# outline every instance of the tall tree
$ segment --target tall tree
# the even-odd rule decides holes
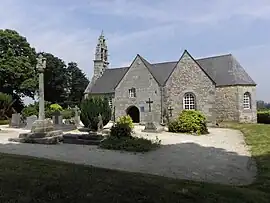
[[[22,107],[22,102],[20,97],[28,96],[33,98],[37,87],[37,79],[35,70],[36,58],[36,54],[34,49],[30,45],[27,41],[25,37],[21,36],[18,32],[9,29],[3,30],[0,29],[0,91],[7,94],[12,95],[13,99],[15,98],[16,100],[13,106],[18,112]]]
[[[83,97],[85,89],[87,86],[89,82],[89,81],[86,76],[81,70],[75,62],[70,62],[69,64],[68,62],[67,72],[69,77],[68,84],[68,92],[69,94],[68,105],[74,106],[75,105],[79,105]]]
[[[42,53],[43,55],[47,60],[46,64],[46,68],[44,72],[44,89],[45,87],[44,94],[45,100],[52,103],[57,103],[64,107],[65,107],[66,102],[68,99],[68,90],[67,92],[68,84],[68,76],[66,66],[63,60],[49,53]]]

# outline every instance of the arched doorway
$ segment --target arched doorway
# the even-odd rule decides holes
[[[139,109],[135,106],[132,106],[128,107],[126,111],[127,115],[129,115],[132,119],[134,123],[139,123],[140,121],[140,114]]]

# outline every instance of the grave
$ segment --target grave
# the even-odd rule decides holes
[[[143,131],[142,129],[142,132],[157,133],[159,133],[163,131],[164,129],[163,127],[157,124],[153,121],[153,115],[151,109],[151,105],[153,102],[153,100],[152,102],[150,98],[145,102],[149,105],[149,109],[147,117],[147,122],[145,123],[145,127]]]
[[[28,130],[31,130],[34,122],[37,120],[37,116],[36,115],[32,115],[26,118],[26,127],[24,127]]]
[[[37,59],[37,64],[36,68],[39,72],[39,113],[38,120],[35,121],[32,126],[31,130],[32,131],[28,133],[24,133],[20,134],[18,138],[10,138],[9,141],[25,143],[29,143],[48,144],[57,144],[62,138],[62,134],[64,133],[60,130],[54,130],[54,128],[53,124],[49,119],[45,119],[44,102],[44,70],[46,67],[46,58],[45,58],[40,54]]]
[[[22,126],[22,122],[20,113],[15,113],[13,114],[12,115],[11,122],[10,123],[10,127],[18,128]]]
[[[100,114],[98,117],[99,122],[98,123],[98,130],[97,132],[89,131],[85,131],[85,133],[79,134],[71,134],[73,133],[65,134],[63,136],[63,143],[73,144],[88,145],[98,145],[106,138],[104,137],[102,132],[103,130],[103,122],[102,117]]]

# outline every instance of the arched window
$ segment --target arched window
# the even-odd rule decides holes
[[[243,108],[246,109],[251,109],[251,97],[249,92],[245,92],[247,93],[244,93],[243,102]]]
[[[184,96],[183,101],[183,109],[187,110],[191,110],[196,109],[196,103],[194,94],[190,93],[186,93]]]

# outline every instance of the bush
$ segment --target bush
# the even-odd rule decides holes
[[[63,115],[63,119],[70,119],[75,116],[75,112],[73,110],[69,109],[66,109],[62,111],[61,112],[62,117]]]
[[[0,120],[0,125],[8,125],[9,124],[9,120]]]
[[[100,147],[105,149],[116,150],[126,151],[133,152],[145,152],[158,148],[160,145],[160,140],[152,141],[147,139],[134,137],[130,136],[131,137],[121,137],[121,138],[113,136],[110,136],[100,144]]]
[[[34,115],[38,116],[38,110],[37,106],[31,104],[27,106],[28,107],[23,108],[22,113],[21,111],[23,118],[24,118],[28,117],[32,115]]]
[[[266,124],[270,124],[270,111],[264,110],[266,111],[258,111],[257,114],[257,122],[260,123]]]
[[[131,135],[131,131],[132,131],[129,125],[125,123],[117,123],[116,125],[111,128],[110,136],[111,136],[119,138],[126,137],[130,137]]]
[[[170,132],[183,133],[195,133],[199,135],[202,134],[207,134],[208,132],[207,126],[206,123],[206,119],[204,115],[201,112],[193,110],[184,110],[179,114],[178,118],[170,123],[169,123],[168,127]]]
[[[121,116],[117,119],[116,123],[119,124],[126,124],[132,129],[134,129],[134,126],[132,118],[128,115],[124,115],[126,116]]]
[[[100,113],[101,117],[102,115],[103,125],[105,125],[110,121],[111,117],[111,109],[107,98],[97,97],[93,96],[95,97],[89,97],[83,100],[81,104],[81,114],[80,116],[81,120],[85,127],[89,128],[91,130],[96,131],[98,127],[98,121],[99,123],[98,117]]]
[[[51,104],[50,107],[49,107],[52,112],[56,112],[57,111],[61,112],[63,109],[59,104]]]

